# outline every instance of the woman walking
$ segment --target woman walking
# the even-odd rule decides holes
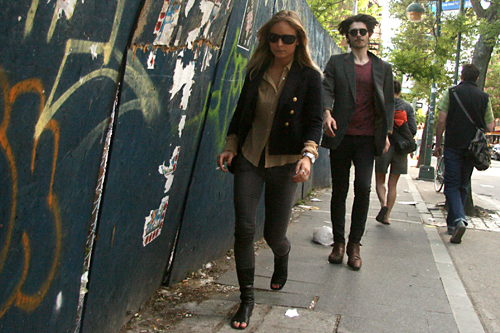
[[[231,326],[236,329],[244,329],[248,327],[254,304],[254,272],[255,268],[254,237],[256,226],[256,213],[263,189],[265,186],[265,214],[264,237],[274,254],[274,271],[270,285],[271,290],[281,290],[287,281],[288,261],[291,245],[286,235],[297,184],[307,180],[311,171],[311,167],[318,155],[317,147],[321,136],[322,118],[322,98],[321,71],[310,57],[307,35],[297,14],[292,11],[280,11],[261,27],[258,33],[258,45],[247,66],[247,72],[243,88],[227,134],[225,149],[217,157],[217,162],[223,172],[227,172],[226,164],[234,174],[235,241],[234,250],[241,302],[238,310],[231,320]]]

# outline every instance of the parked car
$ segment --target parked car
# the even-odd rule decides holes
[[[499,160],[500,160],[500,144],[496,144],[492,147],[491,154],[492,159]]]

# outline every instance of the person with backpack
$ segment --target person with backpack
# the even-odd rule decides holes
[[[401,84],[398,80],[394,80],[395,109],[393,134],[389,138],[391,145],[388,151],[380,156],[375,156],[375,169],[376,191],[381,207],[376,219],[379,222],[386,225],[390,224],[389,218],[397,196],[397,184],[401,174],[407,174],[408,164],[408,151],[416,148],[415,141],[411,142],[417,131],[414,110],[410,104],[399,98],[401,91]],[[386,176],[390,165],[391,168],[386,188]],[[412,148],[406,150],[398,148],[407,146]]]
[[[478,127],[491,132],[494,128],[494,118],[490,99],[488,94],[482,91],[477,85],[480,70],[473,64],[465,64],[462,69],[461,76],[461,81],[458,86],[446,90],[438,105],[439,112],[436,127],[436,143],[434,155],[440,157],[443,152],[443,132],[445,132],[444,163],[445,167],[444,182],[444,192],[448,206],[447,223],[447,231],[451,236],[450,243],[460,244],[466,230],[467,222],[464,209],[474,165],[472,160],[467,152],[469,145],[474,138]]]

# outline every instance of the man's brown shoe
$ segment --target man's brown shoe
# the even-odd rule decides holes
[[[358,243],[353,243],[349,242],[347,246],[348,263],[347,261],[347,263],[350,268],[357,271],[361,268],[362,262],[360,255],[360,244]]]
[[[328,258],[328,261],[333,264],[340,264],[343,262],[343,258],[345,250],[345,243],[334,242],[333,249],[331,253]]]

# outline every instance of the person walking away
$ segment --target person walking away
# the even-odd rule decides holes
[[[288,261],[291,245],[286,235],[298,183],[305,182],[310,175],[311,167],[318,155],[318,145],[321,138],[322,124],[322,73],[310,56],[307,35],[296,12],[284,10],[277,13],[258,30],[258,45],[247,66],[246,78],[232,119],[227,133],[225,149],[217,158],[218,166],[225,172],[229,171],[224,164],[234,170],[235,243],[234,248],[236,268],[241,295],[239,308],[231,320],[231,328],[242,329],[248,327],[254,304],[254,276],[255,266],[254,237],[256,226],[256,215],[263,188],[265,187],[265,210],[264,237],[274,254],[274,271],[270,284],[271,290],[282,290],[287,280]]]
[[[447,224],[448,232],[451,236],[450,241],[457,244],[461,243],[462,238],[466,230],[467,222],[464,209],[471,177],[474,167],[472,162],[466,153],[468,147],[476,132],[476,126],[492,132],[494,125],[494,118],[490,100],[488,95],[478,88],[476,83],[479,75],[479,69],[474,64],[465,64],[462,69],[460,84],[447,90],[444,94],[438,105],[439,112],[436,129],[436,143],[434,155],[440,157],[443,151],[442,144],[442,136],[445,131],[444,162],[445,167],[444,180],[444,192],[448,206]],[[474,124],[469,120],[452,91],[454,89],[458,97],[474,122]]]
[[[377,195],[381,205],[381,208],[376,218],[379,223],[390,225],[390,215],[395,203],[397,195],[397,184],[401,174],[407,174],[408,166],[408,154],[397,152],[393,144],[393,139],[391,135],[389,138],[391,145],[388,151],[380,156],[375,157],[375,169],[376,189]],[[401,88],[401,83],[394,79],[395,114],[395,118],[394,122],[401,126],[406,120],[412,136],[416,136],[417,128],[414,111],[411,105],[400,98]],[[390,172],[386,189],[386,175],[390,165]]]
[[[414,155],[414,158],[417,159],[419,158],[420,149],[422,141],[423,133],[423,124],[421,123],[419,123],[418,127],[417,125],[416,140],[417,148]]]
[[[394,114],[394,98],[392,66],[368,51],[369,40],[378,22],[374,17],[363,13],[347,18],[338,25],[339,32],[346,37],[351,49],[350,53],[334,55],[330,58],[325,68],[323,86],[324,92],[323,135],[322,146],[330,150],[330,158],[332,182],[331,216],[334,242],[332,251],[328,258],[330,263],[342,264],[345,250],[345,229],[346,200],[349,187],[350,164],[354,164],[355,172],[354,189],[355,195],[352,209],[351,226],[347,245],[348,265],[352,270],[360,270],[362,263],[360,252],[360,244],[365,228],[369,205],[374,156],[387,151],[390,145],[388,135],[392,133]]]

